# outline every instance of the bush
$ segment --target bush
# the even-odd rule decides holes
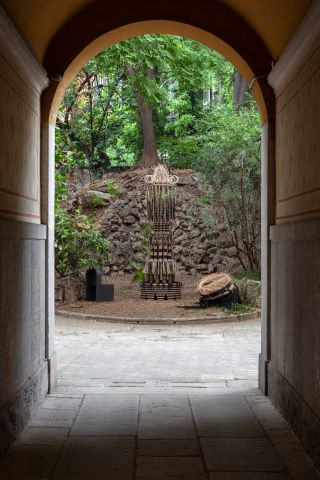
[[[260,269],[254,270],[253,271],[249,269],[250,270],[245,270],[238,272],[235,273],[234,276],[237,279],[245,279],[259,281],[261,280],[261,273]]]
[[[106,193],[112,195],[118,195],[120,191],[119,187],[113,179],[108,179],[106,185]]]
[[[102,236],[95,226],[92,219],[77,210],[72,214],[62,207],[56,204],[55,219],[55,268],[59,275],[63,277],[68,276],[78,276],[86,270],[92,268],[102,268],[108,258],[108,242]]]
[[[103,206],[104,205],[104,201],[103,198],[96,194],[94,194],[91,198],[91,203],[92,207],[97,208],[99,208]]]
[[[205,202],[210,200],[215,209],[214,218],[217,224],[225,224],[226,234],[231,245],[235,248],[237,257],[244,270],[259,271],[260,267],[260,141],[261,129],[256,109],[251,99],[249,106],[241,107],[236,109],[231,105],[223,109],[213,109],[206,113],[206,120],[202,126],[203,134],[208,141],[201,158],[195,166],[202,175],[203,181],[208,190]]]

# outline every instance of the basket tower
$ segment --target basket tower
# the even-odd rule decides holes
[[[146,188],[147,215],[148,221],[152,227],[152,232],[149,239],[150,243],[151,257],[145,262],[144,273],[144,281],[141,282],[141,298],[159,300],[157,299],[172,300],[181,298],[181,283],[175,280],[176,270],[176,263],[173,256],[173,227],[175,219],[175,209],[176,185],[178,181],[178,177],[174,175],[170,175],[167,169],[164,165],[156,166],[153,174],[145,176]]]

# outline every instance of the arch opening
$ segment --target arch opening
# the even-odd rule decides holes
[[[261,122],[265,126],[262,136],[262,142],[263,162],[267,163],[271,151],[271,161],[273,161],[272,152],[273,148],[270,141],[274,131],[268,127],[268,119],[273,119],[273,97],[270,93],[270,89],[266,85],[266,75],[261,78],[256,76],[246,61],[229,45],[214,35],[206,31],[188,24],[178,22],[154,20],[134,23],[117,28],[106,33],[97,38],[81,51],[72,61],[62,76],[61,81],[57,82],[53,81],[45,93],[43,99],[43,122],[47,148],[44,148],[44,155],[43,170],[48,177],[48,182],[43,182],[43,197],[48,204],[43,205],[44,218],[49,225],[48,240],[48,249],[53,251],[54,237],[54,216],[53,212],[54,198],[54,129],[57,113],[64,94],[70,83],[85,63],[102,50],[123,40],[136,36],[146,34],[172,34],[182,36],[199,42],[220,53],[238,69],[250,85],[260,114]],[[54,343],[53,339],[54,331],[54,308],[53,304],[54,296],[48,289],[47,294],[47,310],[50,314],[47,320],[47,350],[54,350]],[[269,294],[268,246],[266,240],[261,250],[265,249],[262,270],[263,268],[262,278],[265,283],[263,296],[267,298]],[[264,368],[263,362],[265,362],[268,355],[269,341],[267,334],[268,327],[263,327],[262,354],[260,361],[260,373]],[[267,196],[270,188],[267,186],[266,169],[262,168],[262,196]],[[49,254],[47,263],[48,279],[53,278],[54,274],[54,268]],[[268,299],[263,303],[266,317],[268,316]],[[261,384],[262,389],[267,391],[264,377]],[[51,382],[52,387],[55,382],[55,373],[53,373]],[[261,215],[266,217],[267,211]],[[53,290],[52,279],[51,281],[51,290]]]

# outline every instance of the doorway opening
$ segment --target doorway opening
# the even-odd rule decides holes
[[[198,42],[173,35],[144,35],[123,41],[101,52],[82,68],[67,90],[57,116],[56,137],[56,288],[59,313],[63,315],[60,345],[64,345],[63,332],[67,318],[87,319],[133,321],[137,323],[218,322],[259,317],[260,275],[260,123],[248,83],[236,69],[220,55]],[[172,251],[178,280],[182,280],[185,291],[180,301],[143,301],[132,281],[144,280],[144,262],[155,263],[151,256],[154,240],[153,225],[147,224],[144,179],[158,163],[165,165],[176,177],[176,210],[172,230]],[[185,377],[181,384],[197,383],[202,387],[213,384],[209,380],[221,381],[220,388],[229,385],[232,380],[258,380],[258,322],[248,326],[250,342],[243,339],[241,326],[236,333],[239,351],[227,343],[229,327],[208,329],[209,342],[192,342],[193,333],[183,345],[183,352],[196,351],[189,358],[201,357],[200,350],[219,350],[210,337],[223,338],[221,353],[212,357],[213,365],[204,357],[200,363],[205,367]],[[135,354],[128,363],[119,352],[102,343],[100,348],[108,350],[107,359],[100,351],[98,363],[104,366],[104,377],[94,373],[95,382],[106,382],[105,388],[117,388],[122,384],[148,383],[147,378],[159,385],[175,384],[171,379],[183,378],[184,355],[170,358],[171,371],[162,364],[167,376],[154,368],[140,371],[139,363],[146,365],[153,347],[146,345],[145,358]],[[208,301],[200,303],[196,286],[203,277],[217,271],[228,273],[239,289],[241,301],[230,308]],[[84,278],[86,269],[101,268],[104,283],[112,283],[115,288],[115,302],[84,302]],[[71,377],[65,376],[58,364],[58,389],[67,381],[75,382],[75,372],[85,373],[91,353],[85,349],[79,364],[79,349],[73,350],[69,344],[69,356],[60,351]],[[160,356],[169,359],[166,348],[178,353],[176,342],[178,330],[174,327],[174,333],[158,334],[152,330],[153,342],[158,342]],[[129,342],[124,341],[124,348],[134,352],[134,342],[129,334]],[[247,356],[242,350],[242,341],[250,351]],[[251,363],[253,352],[256,356],[255,369]],[[119,372],[130,366],[124,378]],[[238,358],[249,358],[245,366]],[[105,365],[112,366],[107,376]],[[91,377],[87,372],[85,376],[87,384]],[[99,341],[92,350],[99,351]]]
[[[127,26],[105,35],[103,40],[104,46],[112,44],[117,40],[122,40],[131,36],[128,32],[132,30],[138,34],[142,34],[146,33],[150,34],[164,32],[172,34],[184,35],[196,40],[200,40],[207,45],[222,50],[224,54],[240,67],[247,80],[251,78],[250,85],[258,104],[260,116],[264,122],[266,115],[266,110],[259,84],[248,67],[234,51],[217,39],[211,35],[193,28],[185,25],[176,24],[175,22],[161,22],[161,28],[158,22],[140,22],[142,23]],[[53,97],[50,115],[52,125],[55,122],[57,111],[62,95],[70,81],[83,63],[92,56],[92,52],[96,52],[101,50],[101,37],[98,42],[95,42],[82,52],[68,68]],[[269,154],[269,148],[268,139],[271,133],[268,128],[268,124],[264,124],[263,143],[262,150],[265,162]],[[268,336],[263,333],[262,344],[262,354],[260,358],[260,374],[263,372],[265,360],[268,352]],[[48,321],[48,350],[53,350],[53,322]],[[268,256],[267,245],[265,251],[266,255],[264,261],[263,272],[264,278],[268,279]],[[263,332],[267,330],[268,316],[268,301],[266,301],[263,308],[266,313],[264,320],[265,328],[263,328]],[[53,300],[51,296],[48,302],[49,310],[53,311],[52,306]],[[52,167],[52,162],[49,162],[49,176],[53,174]],[[52,149],[53,143],[51,142],[50,154],[52,160]],[[49,265],[47,270],[52,272],[52,265]],[[51,137],[52,139],[53,129],[49,127]],[[265,290],[263,295],[264,299],[268,297]],[[260,386],[264,387],[264,377]],[[186,26],[188,31],[186,35]],[[267,211],[262,214],[266,215]]]

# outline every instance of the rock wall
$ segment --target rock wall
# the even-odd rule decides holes
[[[235,255],[235,250],[230,243],[225,225],[214,222],[214,213],[211,207],[204,204],[205,192],[201,191],[193,177],[180,177],[177,189],[176,218],[174,229],[174,252],[178,271],[186,272],[193,275],[198,273],[205,274],[212,272],[215,267],[219,271],[223,270],[232,273],[240,269],[240,265]],[[134,188],[109,200],[107,207],[103,209],[103,213],[99,221],[101,230],[110,243],[110,259],[103,273],[108,275],[132,273],[131,260],[144,260],[144,255],[141,246],[143,228],[147,221],[146,214],[145,189],[143,181],[138,181]]]
[[[85,276],[77,277],[79,278],[71,277],[67,277],[61,278],[56,274],[55,285],[55,302],[58,304],[71,304],[85,298]]]

